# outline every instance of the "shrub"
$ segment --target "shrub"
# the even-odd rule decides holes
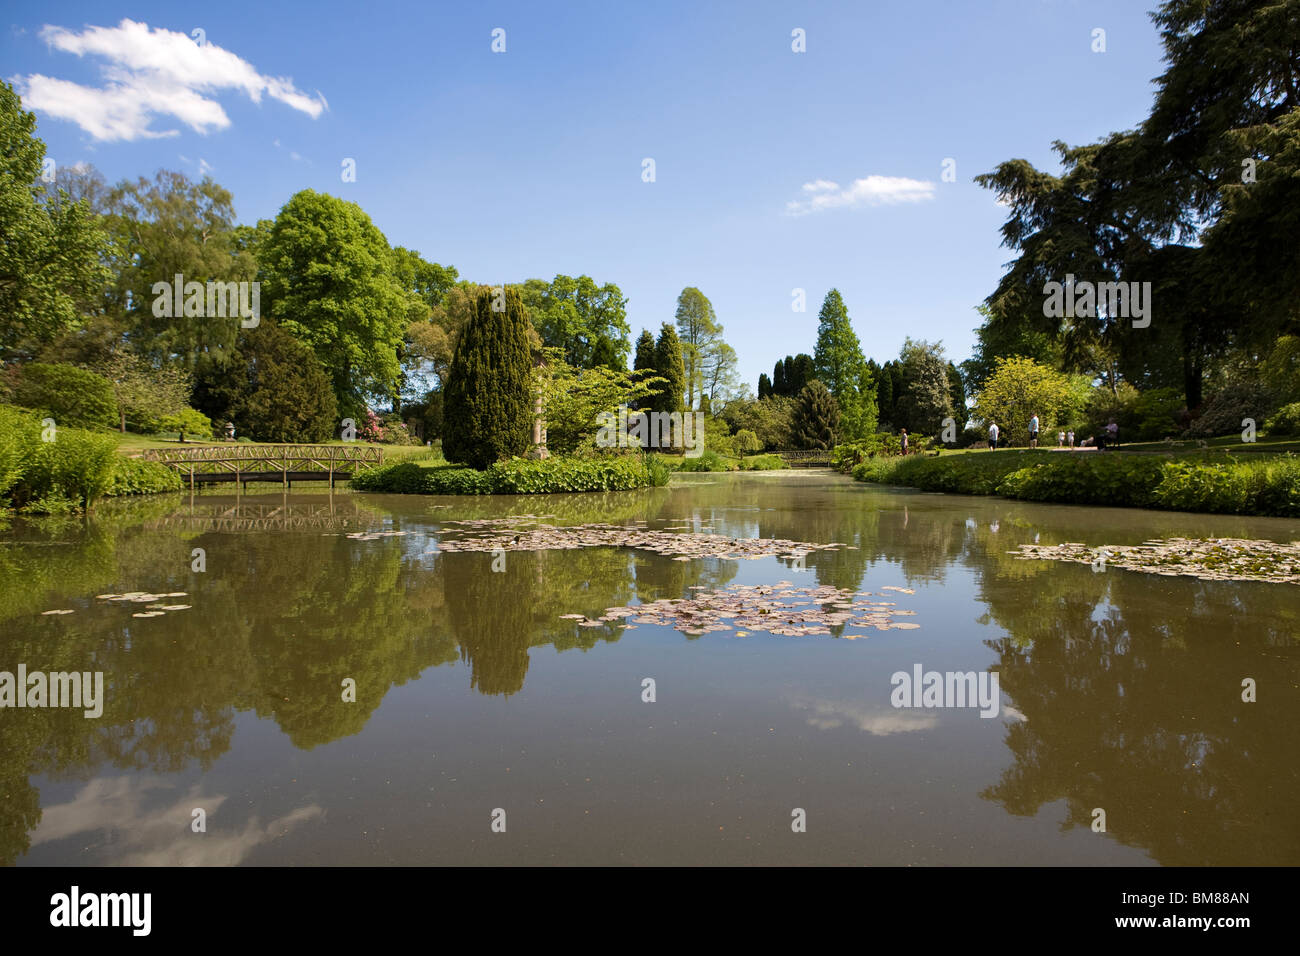
[[[1300,435],[1300,402],[1285,405],[1266,421],[1264,429],[1269,436],[1295,436]]]
[[[740,466],[742,470],[751,471],[780,470],[790,468],[779,455],[771,454],[761,454],[743,458]]]
[[[1206,402],[1200,415],[1186,431],[1189,438],[1207,438],[1240,433],[1243,427],[1242,420],[1248,417],[1262,422],[1277,406],[1272,393],[1258,380],[1242,377],[1228,383],[1218,391]]]
[[[676,468],[682,472],[720,472],[736,470],[738,466],[733,462],[725,458],[714,449],[707,449],[698,456],[683,458]]]
[[[90,371],[66,364],[31,363],[22,367],[14,392],[14,402],[54,419],[59,426],[84,427],[116,425],[118,417],[118,408],[111,385],[107,380]]]
[[[363,491],[402,494],[526,494],[626,490],[644,487],[653,483],[650,465],[641,461],[640,456],[610,456],[580,459],[556,457],[542,460],[513,459],[496,463],[482,471],[461,466],[447,465],[426,468],[412,462],[404,462],[368,471],[352,479],[351,487]],[[663,478],[662,464],[657,464],[654,469]]]
[[[213,433],[212,423],[206,415],[192,408],[186,407],[176,414],[165,416],[159,422],[159,431],[183,433],[187,436],[206,439],[211,438]]]
[[[39,506],[44,499],[72,501],[84,507],[107,492],[112,482],[114,471],[120,459],[116,449],[116,440],[109,435],[69,428],[58,430],[55,441],[39,441],[29,450],[21,478],[13,489],[14,503],[32,510],[44,510]]]
[[[1154,493],[1161,478],[1163,460],[1155,456],[1090,455],[1069,457],[1057,456],[1051,460],[1034,464],[1007,475],[996,487],[997,494],[1026,500],[1083,504],[1149,507],[1156,503]]]
[[[148,494],[179,490],[184,487],[184,482],[179,473],[163,464],[135,458],[119,457],[105,493],[112,496]]]
[[[1246,460],[1226,460],[1219,463],[1183,460],[1165,462],[1160,482],[1154,492],[1155,501],[1160,507],[1177,510],[1290,517],[1300,516],[1300,459],[1288,456],[1263,458],[1254,456]]]

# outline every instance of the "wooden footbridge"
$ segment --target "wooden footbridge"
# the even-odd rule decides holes
[[[196,485],[226,482],[242,483],[246,487],[249,482],[279,482],[287,489],[294,481],[328,481],[332,488],[336,479],[348,480],[356,473],[382,464],[383,448],[364,445],[236,444],[186,448],[145,450],[143,457],[172,468],[188,479],[192,490]]]

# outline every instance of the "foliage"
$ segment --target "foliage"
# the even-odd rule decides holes
[[[119,455],[105,493],[109,496],[139,495],[181,490],[185,483],[177,471],[160,463],[137,458],[129,458]]]
[[[272,321],[263,321],[255,328],[241,330],[228,364],[223,370],[200,370],[197,379],[193,403],[221,429],[226,421],[234,421],[238,435],[261,441],[288,442],[314,442],[327,440],[332,435],[337,416],[335,398],[328,379],[312,351]]]
[[[504,288],[499,295],[488,289],[481,289],[475,303],[475,311],[459,337],[444,393],[445,408],[443,450],[449,462],[463,463],[482,470],[497,460],[522,454],[529,448],[535,411],[531,358],[527,334],[528,324],[520,294],[513,288]],[[493,310],[494,303],[505,305],[500,311]]]
[[[1279,409],[1265,424],[1264,429],[1269,435],[1290,436],[1300,436],[1300,402],[1294,402]]]
[[[654,394],[662,380],[636,373],[599,366],[586,369],[577,369],[565,362],[560,348],[544,348],[544,362],[534,371],[536,387],[541,390],[548,451],[562,455],[572,454],[580,448],[593,449],[599,426],[598,418],[603,413],[617,414],[620,406],[634,407]]]
[[[1031,416],[1037,413],[1040,419],[1040,433],[1044,435],[1057,425],[1070,397],[1070,381],[1066,376],[1027,358],[998,359],[994,372],[977,396],[974,414],[986,426],[996,422],[999,426],[1002,442],[1022,446],[1028,443],[1028,429]]]
[[[675,319],[684,365],[684,409],[690,410],[697,407],[699,396],[705,393],[706,385],[719,373],[719,365],[725,366],[727,358],[720,350],[725,343],[720,339],[723,328],[710,301],[697,287],[686,287],[678,296]],[[665,375],[665,369],[660,365],[658,374]],[[729,358],[734,364],[734,351]]]
[[[401,494],[479,495],[484,494],[528,494],[628,490],[644,487],[663,477],[663,462],[656,464],[652,475],[649,464],[638,455],[606,455],[601,457],[577,459],[558,456],[542,460],[515,459],[494,463],[484,470],[448,465],[427,468],[411,462],[398,463],[362,473],[352,480],[351,486],[362,491]]]
[[[120,459],[113,436],[74,428],[58,428],[53,441],[44,441],[39,422],[29,416],[7,411],[0,418],[0,423],[6,426],[6,436],[0,440],[0,486],[9,485],[0,492],[8,496],[14,506],[37,513],[60,513],[88,505],[109,491]],[[16,450],[18,463],[17,474],[11,464],[6,464]]]
[[[690,473],[701,472],[723,472],[737,470],[739,466],[735,460],[726,458],[716,450],[712,448],[706,448],[699,456],[683,458],[677,466],[677,471]]]
[[[877,426],[876,387],[841,295],[836,288],[827,293],[820,310],[817,340],[813,360],[816,378],[822,383],[834,398],[840,414],[840,420],[835,427],[848,439],[864,438],[874,432]]]
[[[183,367],[192,371],[223,363],[228,350],[234,346],[241,322],[238,306],[227,305],[225,318],[206,314],[206,300],[198,315],[189,308],[175,309],[171,303],[176,275],[183,284],[217,282],[256,281],[257,263],[251,252],[238,247],[232,194],[206,176],[197,184],[180,172],[159,170],[152,179],[119,182],[106,196],[106,223],[110,234],[114,280],[105,306],[111,315],[125,323],[132,346],[158,368],[178,360]],[[154,306],[160,299],[169,306],[156,316]],[[165,283],[166,291],[154,292],[157,283]]]
[[[28,363],[22,367],[14,391],[13,398],[16,404],[32,409],[53,418],[59,426],[103,426],[117,424],[118,410],[110,382],[88,370],[65,364]]]
[[[203,438],[211,438],[213,434],[212,421],[200,412],[186,406],[178,412],[164,417],[160,421],[158,430],[168,432],[176,432],[190,437]]]
[[[311,348],[331,379],[339,413],[346,417],[358,417],[364,412],[366,394],[391,395],[398,385],[400,369],[397,352],[409,327],[410,299],[397,274],[397,263],[386,239],[359,205],[308,189],[296,193],[280,211],[259,255],[264,277],[262,301],[268,315]]]
[[[1258,377],[1234,376],[1213,394],[1203,407],[1199,416],[1187,429],[1186,436],[1194,438],[1206,438],[1242,432],[1243,420],[1249,418],[1260,424],[1278,407],[1275,397]]]
[[[549,283],[539,279],[526,280],[520,291],[522,299],[543,346],[557,349],[569,365],[585,369],[600,365],[621,369],[626,367],[630,330],[626,320],[626,299],[617,285],[610,283],[598,286],[591,277],[584,275],[575,278],[557,274]]]
[[[728,402],[720,415],[737,435],[742,431],[752,432],[760,443],[761,448],[770,450],[792,447],[792,423],[795,401],[788,397],[774,395],[765,399],[739,399]]]
[[[755,471],[782,470],[791,467],[777,454],[762,454],[760,455],[747,456],[742,459],[740,467],[742,471]]]
[[[908,337],[903,345],[900,356],[902,370],[903,392],[895,397],[896,417],[893,424],[920,435],[937,436],[942,428],[944,419],[955,415],[952,399],[952,384],[949,377],[949,365],[944,357],[941,344],[915,341]]]
[[[825,385],[815,379],[803,388],[798,397],[793,417],[792,430],[796,446],[805,449],[829,449],[834,446],[840,415],[838,404]]]
[[[113,350],[90,367],[109,382],[118,406],[119,429],[125,433],[128,420],[144,432],[158,431],[162,426],[160,420],[178,415],[186,408],[193,386],[192,376],[182,368],[149,361],[137,354],[119,348]]]
[[[1162,456],[1091,453],[1066,455],[1040,451],[1010,451],[896,459],[872,458],[854,468],[853,473],[858,480],[915,487],[923,490],[983,495],[994,494],[1037,501],[1292,517],[1300,515],[1300,460],[1292,456],[1243,455],[1236,458],[1200,455],[1178,458]]]
[[[668,323],[663,323],[655,346],[654,361],[655,374],[664,380],[650,400],[650,408],[655,411],[664,412],[680,411],[686,407],[684,393],[686,377],[682,345],[674,327]]]
[[[10,83],[0,81],[0,237],[0,317],[0,356],[28,353],[34,344],[46,342],[77,322],[85,304],[92,300],[110,276],[100,260],[107,240],[95,217],[89,201],[73,202],[66,192],[50,193],[40,180],[46,147],[35,135],[35,116],[22,109],[22,103]]]

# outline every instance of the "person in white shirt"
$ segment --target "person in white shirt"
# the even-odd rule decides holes
[[[995,422],[990,424],[989,433],[989,445],[991,450],[996,450],[999,434],[999,428]]]
[[[1039,418],[1036,412],[1032,417],[1029,424],[1029,443],[1031,448],[1037,448],[1039,429]]]

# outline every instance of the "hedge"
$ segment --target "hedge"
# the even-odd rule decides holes
[[[1219,513],[1290,517],[1300,516],[1300,458],[1290,455],[1235,459],[1225,456],[1216,460],[1201,456],[1174,459],[1166,456],[1115,453],[1073,454],[1022,452],[992,453],[897,459],[872,459],[852,469],[855,480],[909,486],[929,491],[1002,496],[1024,500]]]
[[[572,492],[630,490],[658,483],[637,456],[619,456],[606,458],[584,459],[558,457],[542,460],[513,459],[496,463],[481,471],[457,465],[422,467],[417,463],[405,462],[375,469],[359,475],[352,480],[351,487],[363,491],[400,494],[466,495],[481,494],[540,494]]]

